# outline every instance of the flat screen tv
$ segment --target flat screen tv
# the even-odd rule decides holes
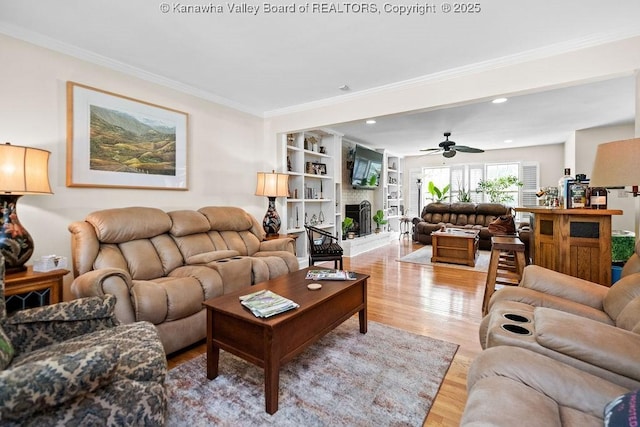
[[[366,189],[375,189],[379,186],[382,169],[383,159],[383,154],[359,145],[356,145],[354,157],[354,161],[351,178],[353,188]]]

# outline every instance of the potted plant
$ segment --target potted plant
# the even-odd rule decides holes
[[[349,231],[353,225],[353,219],[349,217],[345,217],[342,222],[342,231],[343,239],[346,239],[349,234],[350,234],[349,238],[353,238],[354,237],[354,233]]]
[[[381,230],[380,226],[388,223],[388,221],[384,218],[384,214],[383,210],[377,210],[376,214],[373,216],[373,220],[376,224],[376,228],[374,232],[379,233]]]
[[[433,181],[430,181],[428,185],[427,191],[431,194],[431,200],[437,203],[440,203],[447,199],[449,196],[446,195],[450,188],[450,185],[448,184],[440,190],[437,186],[436,187]]]
[[[479,181],[476,192],[481,193],[486,193],[489,197],[491,203],[499,203],[504,204],[507,202],[513,201],[513,196],[504,191],[513,186],[523,186],[523,183],[515,176],[511,175],[493,179],[481,180]]]

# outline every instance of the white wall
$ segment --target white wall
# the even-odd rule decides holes
[[[633,138],[635,124],[628,125],[601,127],[576,131],[575,133],[576,145],[575,157],[576,161],[576,170],[572,170],[572,174],[579,173],[584,173],[589,178],[593,169],[593,165],[598,144],[614,141]],[[633,231],[635,226],[635,201],[633,197],[624,191],[613,190],[609,191],[607,207],[611,209],[620,209],[624,211],[623,215],[617,215],[612,217],[612,229],[617,230],[617,229]]]
[[[53,253],[70,257],[70,237],[67,227],[73,221],[83,219],[89,212],[106,208],[130,206],[152,206],[167,210],[198,208],[207,205],[230,205],[241,206],[260,219],[266,210],[267,202],[264,198],[254,196],[257,171],[275,169],[274,144],[264,145],[263,119],[240,112],[64,55],[0,35],[0,93],[2,97],[0,104],[0,137],[2,142],[41,148],[51,151],[49,166],[53,196],[25,196],[20,199],[18,210],[20,219],[35,241],[34,257]],[[188,191],[66,188],[66,81],[72,81],[189,113],[188,144]],[[66,275],[66,288],[71,280],[71,275]]]

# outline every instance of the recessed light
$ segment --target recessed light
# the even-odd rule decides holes
[[[350,89],[351,88],[347,85],[346,84],[339,86],[339,90],[344,91],[349,91]]]
[[[511,143],[514,141],[511,139],[508,139],[504,140],[504,143]]]
[[[493,100],[492,99],[492,103],[497,104],[503,103],[507,101],[507,98],[501,97],[503,98],[497,98]]]
[[[367,121],[366,119],[366,124],[371,125],[376,123],[376,120],[372,119],[368,119]]]

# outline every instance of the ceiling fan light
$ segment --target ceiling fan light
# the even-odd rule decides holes
[[[446,158],[451,158],[455,156],[456,155],[456,151],[452,149],[452,150],[445,151],[443,152],[443,156]]]

